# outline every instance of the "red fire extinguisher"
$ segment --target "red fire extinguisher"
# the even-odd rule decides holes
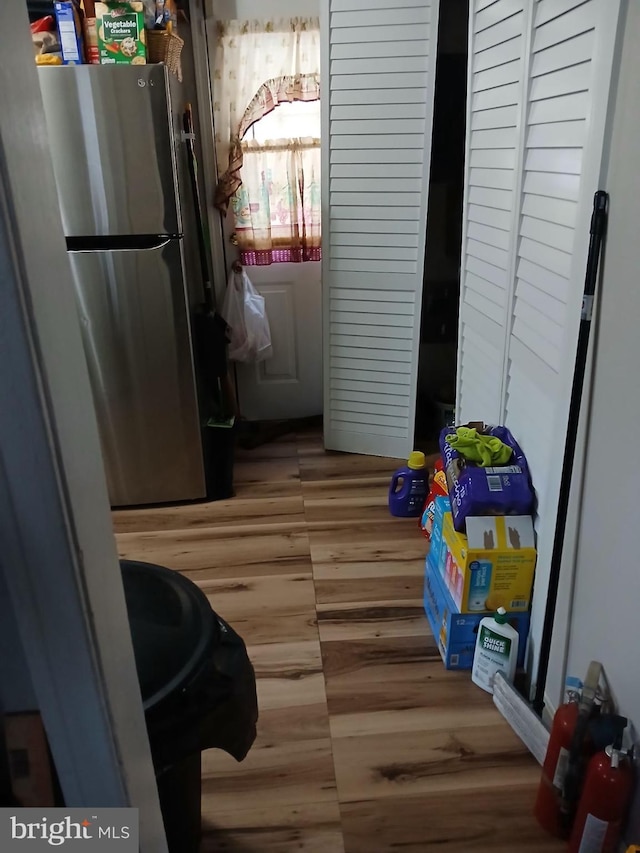
[[[564,780],[568,765],[570,750],[579,715],[579,700],[582,683],[577,679],[568,679],[566,687],[567,702],[559,706],[555,714],[540,781],[534,810],[534,814],[541,826],[548,832],[558,838],[569,838],[569,832],[563,819],[561,805]]]
[[[634,777],[632,764],[626,751],[622,750],[623,733],[627,723],[625,718],[617,717],[617,731],[614,743],[592,757],[589,763],[585,781],[569,844],[569,853],[615,853],[620,836],[622,825],[632,794]]]

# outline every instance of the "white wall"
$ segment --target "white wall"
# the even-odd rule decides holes
[[[243,19],[258,19],[276,17],[310,17],[319,15],[320,0],[208,0],[208,7],[215,18],[223,20]]]
[[[640,77],[640,3],[630,2],[624,34],[621,74],[615,110],[609,175],[610,215],[601,297],[582,510],[580,520],[573,611],[571,620],[567,672],[582,676],[592,658],[602,661],[621,712],[632,719],[640,732],[640,680],[638,616],[640,601],[640,572],[638,554],[638,503],[637,450],[632,439],[640,417],[640,397],[638,374],[640,363],[640,336],[637,329],[640,316],[640,242],[637,235],[640,218],[640,173],[637,160],[640,131],[640,103],[637,97],[637,81]],[[635,830],[629,834],[629,841],[640,839],[640,795],[634,810]]]
[[[0,400],[12,403],[0,406],[0,516],[2,617],[12,607],[20,638],[0,647],[0,656],[22,647],[66,804],[70,806],[138,806],[140,811],[140,851],[167,852],[109,509],[96,420],[58,204],[37,72],[33,59],[25,3],[21,0],[5,0],[2,6],[5,26],[0,29],[0,115],[0,323]],[[18,703],[33,701],[25,693]]]

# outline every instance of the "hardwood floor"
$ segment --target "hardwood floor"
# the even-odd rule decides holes
[[[306,433],[238,454],[235,476],[237,496],[232,500],[200,505],[115,512],[114,521],[121,556],[160,563],[183,572],[204,590],[215,609],[243,635],[256,671],[260,712],[258,740],[242,764],[213,749],[203,753],[203,853],[230,851],[237,853],[385,853],[389,851],[475,851],[541,853],[565,848],[547,837],[530,816],[540,769],[492,705],[491,698],[471,683],[468,674],[445,672],[422,609],[422,583],[426,544],[413,520],[391,519],[385,502],[389,478],[399,461],[324,452],[319,434]]]

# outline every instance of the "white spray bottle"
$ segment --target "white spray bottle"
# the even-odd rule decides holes
[[[517,663],[519,637],[518,633],[507,621],[507,614],[504,608],[500,607],[494,615],[483,618],[479,624],[472,669],[472,681],[486,691],[492,694],[494,675],[501,670],[509,682],[513,682],[515,676]]]

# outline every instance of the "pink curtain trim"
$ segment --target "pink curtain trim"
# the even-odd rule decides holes
[[[297,263],[309,261],[321,261],[321,248],[317,247],[309,249],[303,249],[301,246],[296,248],[290,248],[259,250],[240,250],[240,260],[241,264],[246,266],[267,265],[274,263]]]

